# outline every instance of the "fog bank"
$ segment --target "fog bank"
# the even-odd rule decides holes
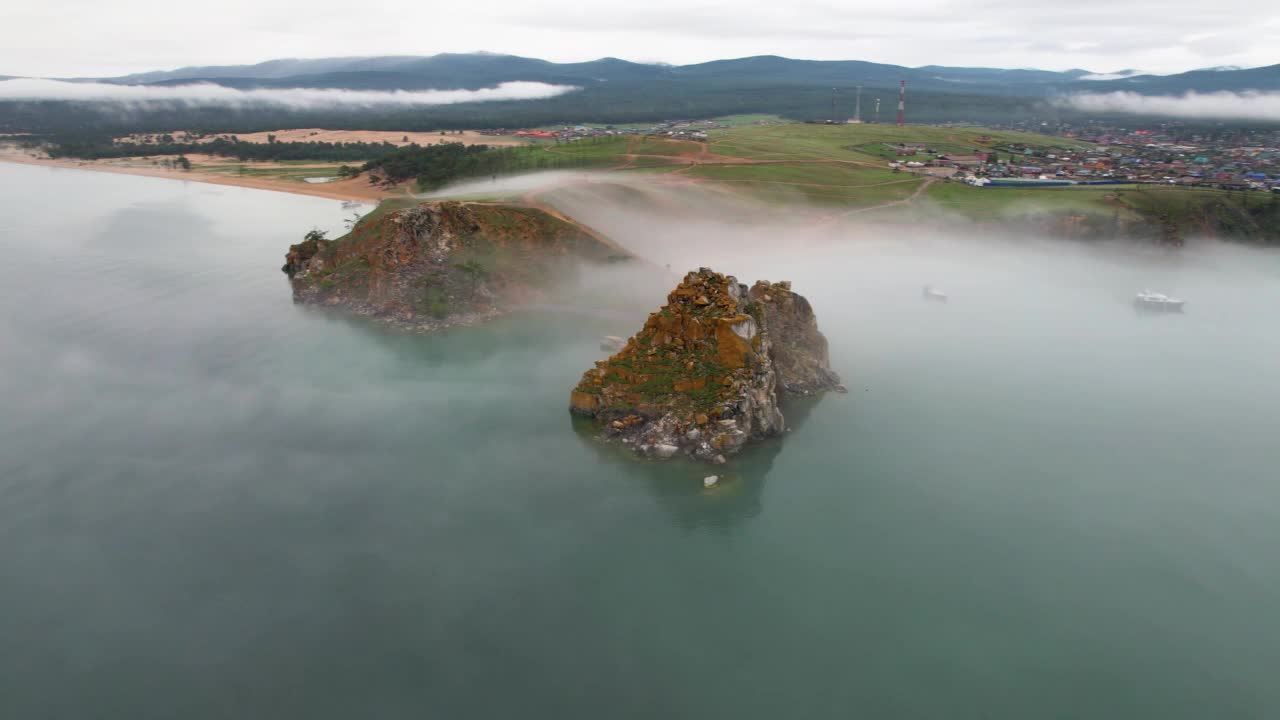
[[[404,106],[428,106],[480,102],[544,99],[575,91],[578,87],[525,81],[504,82],[494,87],[477,89],[368,91],[327,88],[269,88],[239,89],[208,83],[167,86],[143,85],[121,85],[93,82],[83,83],[33,78],[0,80],[0,100],[31,101],[66,101],[125,104],[146,106],[154,104],[175,105],[188,107],[228,106],[235,107],[258,106],[280,106],[296,109],[310,109],[339,107]]]
[[[1117,91],[1109,93],[1082,93],[1056,100],[1057,105],[1087,112],[1153,115],[1187,118],[1206,118],[1280,121],[1280,92],[1262,92],[1258,91],[1197,93],[1193,91],[1181,96],[1149,96],[1127,91]]]

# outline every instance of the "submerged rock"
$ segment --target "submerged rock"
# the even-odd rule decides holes
[[[535,298],[578,268],[582,261],[607,262],[629,259],[625,253],[584,227],[535,208],[510,205],[453,202],[422,202],[398,209],[385,205],[361,221],[344,237],[330,241],[314,230],[303,242],[290,247],[283,270],[289,276],[295,302],[336,308],[353,314],[374,316],[405,327],[426,330],[470,323],[498,315],[515,304]]]
[[[621,439],[642,455],[661,459],[683,455],[719,464],[751,442],[782,433],[786,423],[778,405],[779,395],[808,395],[840,388],[840,378],[830,369],[827,344],[808,300],[792,291],[789,282],[771,283],[760,281],[749,289],[734,278],[703,268],[686,276],[660,311],[650,315],[643,328],[612,357],[596,363],[570,394],[571,411],[594,418],[607,439]]]

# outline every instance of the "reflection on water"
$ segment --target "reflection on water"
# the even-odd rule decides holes
[[[761,513],[765,486],[776,459],[786,446],[786,437],[770,438],[750,446],[725,466],[715,466],[680,458],[664,461],[638,459],[626,445],[602,441],[598,435],[598,429],[590,419],[568,414],[570,425],[579,438],[598,453],[601,461],[611,472],[642,476],[660,505],[676,524],[687,529],[704,528],[726,528],[755,517]],[[784,399],[783,409],[790,432],[799,432],[816,406],[823,401],[823,397]],[[705,488],[702,479],[709,475],[718,475],[718,484]]]

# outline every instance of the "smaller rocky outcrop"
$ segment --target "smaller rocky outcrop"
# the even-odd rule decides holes
[[[778,396],[811,394],[844,389],[829,363],[828,346],[808,300],[792,291],[790,282],[759,282],[749,288],[731,277],[703,268],[689,274],[668,296],[666,305],[648,318],[644,326],[616,354],[587,371],[570,396],[571,411],[594,419],[606,438],[624,442],[646,457],[667,458],[683,455],[718,464],[750,443],[782,433],[786,427]]]
[[[583,262],[606,263],[629,259],[627,254],[586,228],[537,208],[487,203],[421,202],[398,208],[387,203],[358,223],[347,236],[331,241],[314,231],[288,250],[282,270],[289,276],[295,302],[335,308],[353,314],[377,317],[408,328],[427,330],[469,323],[498,315],[516,304],[536,298],[568,278]]]

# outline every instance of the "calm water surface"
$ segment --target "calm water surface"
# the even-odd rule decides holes
[[[280,266],[286,247],[313,226],[337,231],[346,212],[328,200],[146,178],[0,165],[0,718],[1139,718],[1273,717],[1280,713],[1280,485],[1278,460],[1280,257],[1231,249],[1158,258],[898,245],[871,250],[833,270],[830,258],[790,257],[767,267],[723,267],[744,277],[791,277],[813,301],[852,394],[786,408],[794,433],[735,460],[724,487],[703,491],[700,466],[638,463],[593,443],[566,414],[567,391],[595,358],[600,334],[626,334],[641,322],[530,312],[480,328],[427,337],[404,336],[294,307]],[[1147,283],[1189,296],[1189,313],[1177,318],[1136,317],[1126,298]],[[918,286],[939,281],[954,297],[946,307],[921,302]]]

